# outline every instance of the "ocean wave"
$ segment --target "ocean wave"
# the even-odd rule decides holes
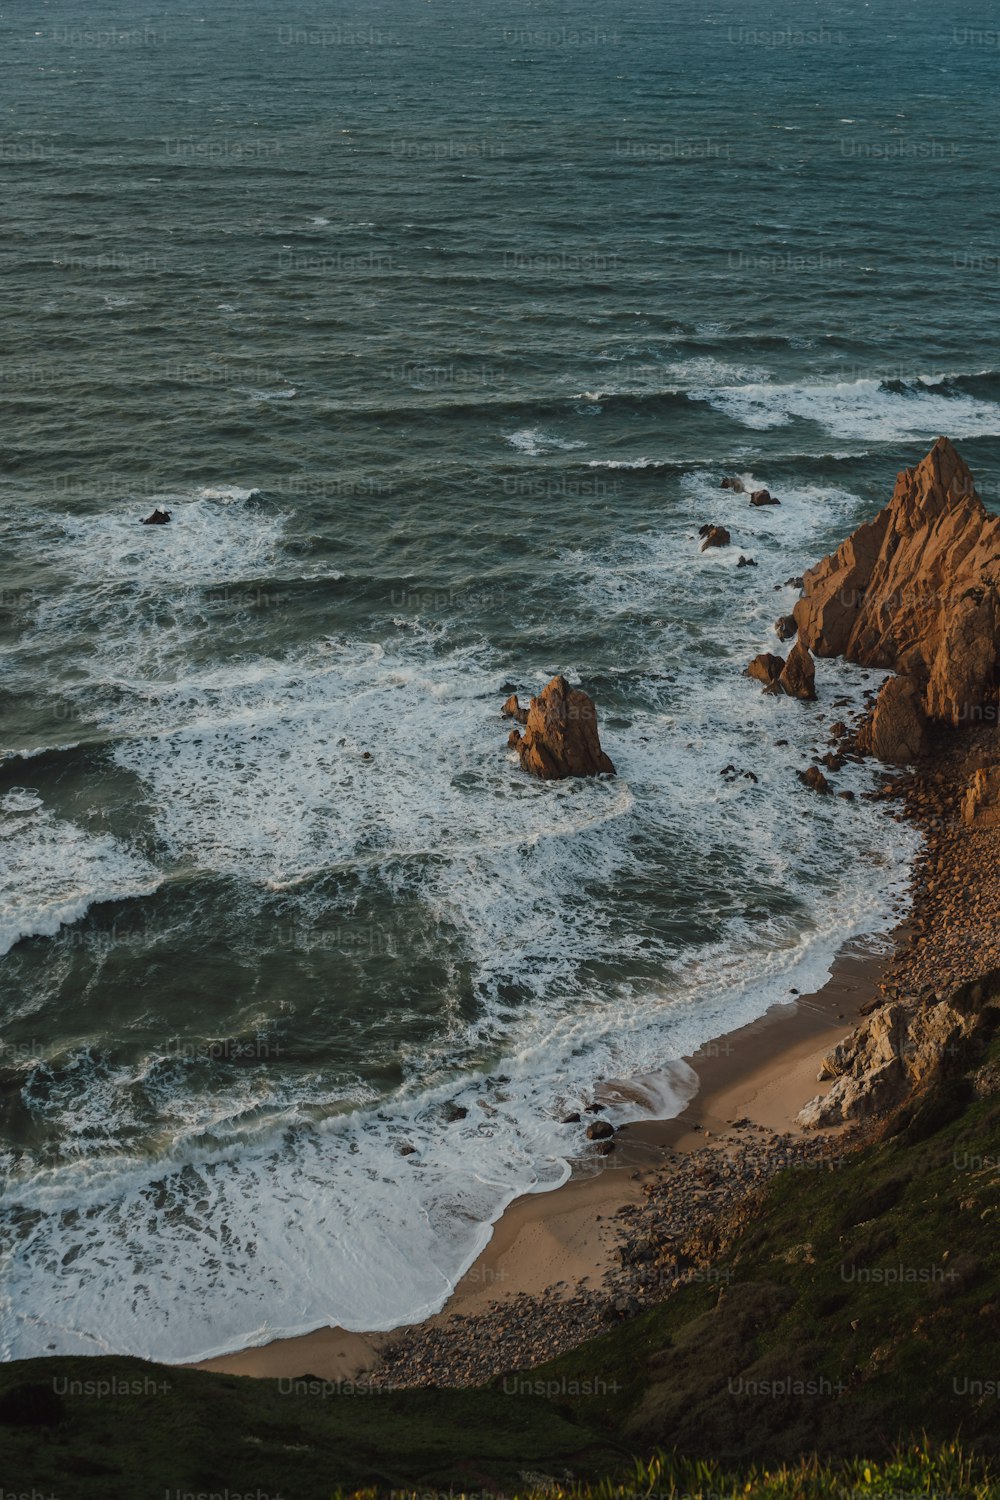
[[[916,379],[886,381],[875,378],[835,383],[769,384],[692,388],[688,393],[692,400],[702,400],[746,428],[762,431],[783,427],[797,420],[811,422],[833,437],[882,443],[911,439],[927,440],[944,431],[956,439],[996,433],[1000,427],[1000,404],[966,394],[953,381]]]
[[[31,789],[13,788],[0,799],[0,954],[7,953],[22,937],[54,935],[60,927],[77,921],[95,903],[150,895],[160,883],[160,873],[142,856],[111,835],[91,833],[45,808],[41,797]]]

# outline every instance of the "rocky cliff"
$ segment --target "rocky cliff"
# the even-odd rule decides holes
[[[842,655],[860,664],[891,669],[912,679],[920,711],[930,719],[954,725],[979,718],[996,706],[1000,680],[1000,518],[990,515],[976,491],[970,472],[948,438],[941,437],[919,465],[899,473],[891,503],[803,577],[803,595],[793,611],[801,641],[820,657]]]

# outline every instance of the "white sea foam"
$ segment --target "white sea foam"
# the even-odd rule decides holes
[[[6,953],[21,938],[34,935],[51,936],[63,925],[78,920],[94,902],[147,895],[157,888],[160,875],[146,860],[112,836],[88,833],[68,820],[54,816],[31,789],[15,788],[0,799],[0,954]]]
[[[537,456],[554,451],[568,451],[584,447],[583,442],[562,439],[556,436],[545,434],[538,429],[521,429],[507,436],[506,440],[511,447],[530,456]]]
[[[851,382],[788,384],[757,383],[692,386],[687,393],[692,399],[703,400],[749,429],[766,430],[784,426],[797,419],[814,422],[834,437],[882,442],[910,439],[929,439],[944,431],[956,439],[994,433],[1000,430],[1000,405],[963,394],[948,395],[932,388],[934,379],[917,379],[903,388],[889,386],[874,378]]]
[[[603,729],[620,774],[615,780],[548,784],[526,780],[504,750],[496,693],[512,666],[484,646],[450,647],[446,632],[416,626],[378,643],[330,639],[283,656],[190,671],[174,685],[133,670],[106,722],[116,763],[144,786],[163,859],[251,890],[279,888],[309,912],[315,872],[372,880],[423,910],[427,929],[447,932],[470,968],[476,1011],[445,1018],[432,1043],[402,1050],[403,1083],[374,1109],[362,1091],[339,1095],[317,1077],[304,1093],[276,1077],[267,1093],[189,1102],[164,1082],[164,1151],[152,1162],[93,1152],[9,1186],[5,1208],[25,1211],[3,1272],[2,1341],[6,1356],[108,1349],[182,1361],[334,1322],[353,1328],[391,1327],[439,1308],[511,1197],[560,1183],[578,1137],[555,1123],[565,1108],[590,1099],[596,1080],[628,1080],[611,1112],[618,1122],[641,1113],[637,1092],[669,1114],[691,1093],[692,1073],[675,1060],[776,1002],[819,985],[846,936],[885,929],[914,838],[871,805],[819,800],[796,781],[832,696],[860,696],[864,679],[840,662],[818,663],[821,705],[766,698],[739,670],[753,652],[770,647],[791,558],[813,555],[817,527],[846,530],[861,505],[849,492],[786,484],[773,513],[717,491],[718,476],[694,471],[661,529],[564,554],[560,564],[564,596],[613,623],[628,664],[630,706]],[[705,927],[699,942],[635,926],[617,893],[672,873]],[[187,502],[229,567],[246,566],[247,532],[273,524],[261,513],[206,499]],[[759,565],[743,589],[725,559],[698,551],[697,527],[711,503]],[[85,545],[118,577],[154,579],[117,523]],[[105,1119],[122,1106],[123,1081],[100,1073],[92,1097]],[[23,791],[5,812],[15,821],[45,816]],[[70,1114],[79,1096],[69,1084],[52,1106]],[[758,782],[718,774],[728,764],[754,769]],[[861,790],[869,771],[851,766],[842,781]],[[162,551],[170,527],[138,540]],[[467,1113],[446,1123],[449,1102]]]

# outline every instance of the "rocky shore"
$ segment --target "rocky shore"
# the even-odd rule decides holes
[[[476,1386],[507,1370],[532,1368],[670,1296],[688,1279],[711,1280],[716,1260],[751,1215],[760,1186],[777,1172],[804,1167],[831,1171],[844,1153],[860,1147],[904,1101],[948,1073],[961,1073],[964,1050],[975,1034],[996,1024],[979,982],[1000,967],[1000,777],[995,744],[1000,673],[998,589],[1000,522],[986,511],[964,463],[948,440],[942,437],[919,465],[899,473],[891,504],[805,575],[794,615],[775,622],[778,641],[797,638],[787,659],[765,652],[747,670],[770,690],[809,700],[815,696],[814,656],[838,655],[893,671],[858,722],[834,726],[835,748],[801,776],[817,791],[832,791],[822,768],[835,773],[847,758],[870,756],[908,769],[891,773],[872,797],[886,802],[886,815],[916,822],[924,845],[913,869],[911,914],[859,1023],[824,1059],[816,1082],[829,1086],[800,1110],[795,1133],[770,1131],[748,1119],[728,1121],[725,1133],[692,1151],[671,1152],[652,1172],[631,1174],[641,1193],[609,1216],[603,1234],[613,1253],[597,1284],[555,1285],[540,1296],[524,1293],[404,1331],[384,1346],[367,1380],[376,1387]]]

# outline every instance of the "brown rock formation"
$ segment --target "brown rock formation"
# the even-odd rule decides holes
[[[811,766],[805,771],[801,771],[797,773],[800,780],[809,788],[823,795],[831,795],[832,789],[829,782],[823,773],[817,766]]]
[[[716,525],[705,525],[699,529],[699,535],[703,538],[700,551],[704,551],[711,547],[721,547],[729,545],[731,541],[730,532],[724,527]]]
[[[797,633],[798,626],[794,615],[786,615],[779,618],[775,623],[775,631],[781,641],[793,639]]]
[[[965,824],[976,829],[1000,829],[1000,764],[975,771],[962,802],[962,817]]]
[[[808,649],[800,637],[790,652],[779,679],[780,686],[787,695],[806,701],[810,701],[816,699],[815,684],[815,665]]]
[[[743,481],[737,476],[725,476],[721,483],[721,488],[737,494],[741,494],[745,493],[745,487]]]
[[[568,777],[614,774],[614,764],[601,748],[598,734],[596,710],[592,700],[581,690],[571,688],[563,676],[555,676],[546,686],[540,695],[533,697],[526,718],[524,736],[514,729],[507,743],[517,750],[522,768],[543,779],[563,779]]]
[[[920,690],[910,677],[892,677],[885,681],[872,710],[857,733],[857,749],[864,754],[872,754],[885,763],[904,765],[916,761],[928,748],[926,721],[921,704]]]
[[[780,501],[772,496],[766,488],[752,492],[750,499],[751,505],[758,507],[764,506],[779,505]]]
[[[983,984],[967,984],[942,1001],[934,994],[924,1003],[892,1002],[879,1007],[824,1059],[818,1081],[835,1080],[829,1092],[810,1101],[797,1116],[800,1124],[807,1128],[823,1128],[884,1113],[912,1091],[920,1089],[943,1072],[959,1070],[968,1038],[993,1025],[986,1013]],[[993,974],[985,987],[995,986]]]
[[[745,675],[751,678],[762,682],[769,687],[777,683],[785,667],[785,662],[781,656],[771,653],[761,653],[751,661],[745,670]]]
[[[954,725],[980,715],[985,705],[996,703],[1000,671],[1000,518],[989,515],[977,493],[968,469],[948,439],[941,437],[917,467],[900,472],[890,504],[803,577],[804,596],[794,608],[801,639],[820,656],[841,655],[865,665],[889,668],[914,678],[927,717]]]
[[[528,710],[520,705],[517,694],[512,694],[505,702],[501,710],[501,716],[514,719],[519,723],[523,725],[527,723],[528,715]]]

